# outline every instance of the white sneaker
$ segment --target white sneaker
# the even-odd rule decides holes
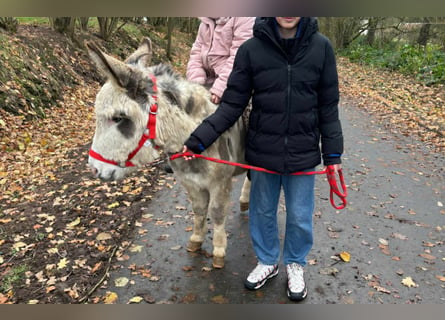
[[[277,275],[279,270],[277,264],[273,265],[266,265],[259,262],[253,270],[248,276],[245,282],[245,287],[251,290],[256,290],[260,288],[265,284],[267,280]]]
[[[286,269],[288,280],[287,296],[291,300],[296,301],[300,301],[306,298],[307,294],[307,287],[304,278],[304,268],[300,265],[296,263],[292,263],[287,265],[286,264]]]

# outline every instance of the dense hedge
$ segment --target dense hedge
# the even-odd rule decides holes
[[[348,57],[354,62],[364,63],[398,72],[415,76],[419,80],[428,85],[441,84],[445,84],[445,53],[444,49],[436,45],[429,44],[425,47],[405,44],[403,45],[395,44],[388,44],[379,48],[371,47],[371,46],[358,43],[351,46],[340,53]]]

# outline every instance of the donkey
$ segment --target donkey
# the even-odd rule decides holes
[[[107,80],[97,94],[95,102],[96,126],[88,162],[95,176],[104,180],[120,180],[138,167],[157,160],[160,156],[159,148],[168,156],[181,152],[185,140],[203,119],[213,113],[217,106],[211,102],[208,90],[203,86],[189,82],[173,71],[169,65],[163,64],[149,66],[152,54],[152,45],[150,38],[144,38],[137,50],[123,62],[105,53],[95,44],[90,42],[86,43],[89,54],[98,69]],[[185,249],[190,252],[199,251],[207,233],[207,216],[211,217],[213,224],[213,258],[212,263],[214,268],[223,268],[227,244],[225,224],[230,202],[230,193],[232,189],[232,177],[245,172],[243,168],[210,162],[199,158],[189,162],[180,157],[169,162],[176,176],[188,193],[194,214],[194,230]],[[226,132],[202,154],[212,157],[245,164],[244,153],[244,145],[246,129],[241,118],[235,125]],[[243,191],[241,196],[247,204],[248,191]],[[245,183],[245,188],[249,188],[249,183]]]

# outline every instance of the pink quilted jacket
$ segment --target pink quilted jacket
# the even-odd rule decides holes
[[[244,41],[252,37],[253,31],[254,17],[220,17],[216,18],[200,17],[201,21],[196,39],[192,47],[186,75],[188,80],[210,87],[211,93],[221,97],[226,87],[227,81],[232,69],[235,55],[238,48]]]

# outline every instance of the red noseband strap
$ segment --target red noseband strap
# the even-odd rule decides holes
[[[95,159],[103,162],[118,166],[122,166],[117,162],[112,160],[107,159],[103,157],[98,153],[91,149],[89,151],[89,156],[90,156]],[[126,161],[123,167],[131,167],[136,166],[130,161]]]

